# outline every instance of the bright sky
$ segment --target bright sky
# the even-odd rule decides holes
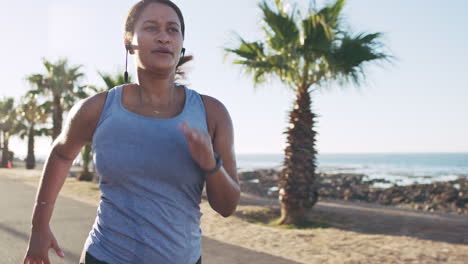
[[[368,80],[359,90],[353,87],[340,87],[335,83],[327,90],[313,94],[312,108],[319,117],[316,129],[319,133],[317,147],[320,152],[468,152],[468,37],[466,33],[468,1],[454,0],[444,3],[433,0],[394,1],[350,0],[345,8],[346,22],[354,32],[385,32],[384,41],[397,60],[383,68],[376,66],[368,67]],[[285,146],[285,137],[282,133],[287,125],[287,113],[291,108],[295,95],[280,83],[267,84],[254,91],[251,76],[244,75],[238,66],[232,65],[229,59],[224,59],[223,47],[236,43],[233,32],[237,32],[248,40],[262,39],[261,18],[256,0],[216,1],[177,0],[186,20],[186,37],[184,45],[188,53],[196,57],[190,65],[188,80],[190,88],[215,97],[224,103],[230,112],[235,126],[236,153],[281,153]],[[1,1],[0,22],[3,26],[0,48],[3,52],[0,72],[4,83],[0,89],[0,96],[11,96],[18,98],[30,88],[23,78],[28,74],[45,72],[40,61],[43,57],[53,61],[60,57],[67,57],[73,66],[80,64],[87,77],[82,83],[104,86],[97,74],[97,70],[114,73],[124,67],[124,51],[122,36],[123,23],[129,7],[138,1],[93,0]],[[17,155],[25,156],[27,142],[13,139],[10,145]],[[49,151],[50,139],[41,139],[36,146],[36,153],[42,157]],[[320,7],[325,1],[316,1]],[[298,1],[305,5],[309,1]]]

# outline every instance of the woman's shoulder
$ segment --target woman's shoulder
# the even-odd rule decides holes
[[[79,101],[71,108],[67,116],[64,127],[59,138],[59,145],[66,146],[61,150],[65,152],[69,150],[73,153],[69,156],[74,156],[74,151],[76,150],[73,146],[81,145],[92,140],[92,136],[99,120],[103,108],[107,97],[107,91],[95,94]]]
[[[105,104],[108,93],[108,91],[104,91],[95,94],[79,101],[75,105],[69,113],[88,119],[98,119]]]
[[[211,96],[200,94],[204,103],[209,129],[209,134],[213,137],[216,132],[220,128],[228,128],[232,127],[232,121],[229,113],[225,105],[219,100]]]
[[[67,117],[67,126],[77,129],[82,130],[86,130],[82,132],[86,132],[89,130],[93,132],[98,122],[105,104],[108,92],[109,91],[104,91],[93,95],[79,101],[71,108]]]
[[[219,100],[213,97],[208,95],[200,94],[205,105],[205,106],[207,113],[217,113],[219,112],[228,113],[227,109],[223,103]]]

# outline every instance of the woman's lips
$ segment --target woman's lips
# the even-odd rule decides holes
[[[153,50],[152,52],[153,54],[162,55],[173,55],[172,52],[171,52],[168,50],[163,49],[159,50],[159,49],[157,50]]]

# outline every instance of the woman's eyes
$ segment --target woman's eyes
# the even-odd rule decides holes
[[[153,26],[148,26],[150,27],[146,27],[145,30],[145,31],[152,32],[156,31],[157,29],[157,27]],[[176,28],[169,28],[168,31],[176,33],[177,32],[178,32],[180,31]]]
[[[148,26],[150,27],[146,27],[145,30],[148,31],[155,31],[157,28],[153,26]]]

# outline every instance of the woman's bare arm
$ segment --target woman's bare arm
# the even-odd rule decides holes
[[[104,105],[107,93],[100,93],[79,102],[70,110],[62,132],[53,143],[51,151],[45,163],[40,182],[36,196],[36,203],[33,211],[32,222],[32,229],[35,230],[44,228],[48,228],[49,223],[52,216],[53,206],[69,172],[71,165],[83,146],[91,140]]]
[[[209,203],[212,208],[223,216],[227,217],[234,213],[238,204],[240,197],[240,187],[237,175],[237,170],[234,146],[234,136],[232,120],[227,110],[223,104],[214,98],[207,96],[203,96],[204,101],[206,108],[209,127],[209,133],[213,141],[213,148],[215,152],[219,154],[223,162],[223,166],[215,173],[210,175],[206,175],[206,190]]]

